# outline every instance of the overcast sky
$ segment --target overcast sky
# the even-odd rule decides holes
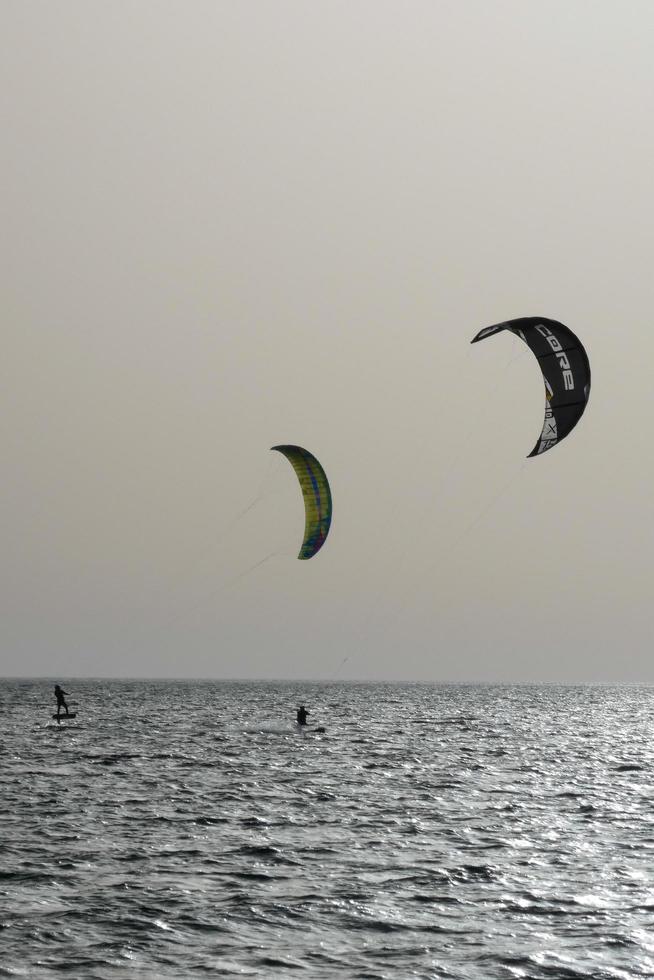
[[[453,680],[654,681],[651,631],[653,536],[652,364],[654,5],[648,0],[438,0],[58,2],[2,1],[0,12],[2,382],[0,674],[23,676],[150,676]],[[543,425],[544,389],[536,359],[508,332],[469,346],[480,327],[531,314],[562,320],[585,342],[594,376],[589,408],[572,435],[545,456],[526,460]],[[314,560],[296,561],[305,519],[298,483],[288,462],[269,447],[299,443],[321,459],[331,484],[335,510],[330,538]]]

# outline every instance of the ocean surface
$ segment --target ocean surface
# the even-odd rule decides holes
[[[349,684],[61,680],[78,717],[57,726],[52,681],[2,683],[0,866],[0,976],[86,980],[216,977],[492,980],[496,978],[654,978],[654,687]],[[326,733],[301,732],[294,724],[296,707],[303,702]]]

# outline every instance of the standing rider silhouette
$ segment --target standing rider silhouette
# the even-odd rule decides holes
[[[60,713],[63,706],[68,717],[69,713],[68,706],[65,700],[66,692],[57,684],[54,689],[57,702],[57,719],[59,722]]]

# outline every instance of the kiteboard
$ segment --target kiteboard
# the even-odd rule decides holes
[[[56,713],[52,715],[53,719],[61,721],[61,720],[74,719],[76,716],[76,712],[72,712],[67,715],[64,713],[57,715]]]

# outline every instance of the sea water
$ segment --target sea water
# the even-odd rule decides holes
[[[94,980],[207,977],[316,978],[456,978],[460,980],[654,977],[654,688],[600,687],[104,681],[64,681],[78,718],[57,725],[51,681],[6,681],[2,686],[0,869],[0,976]],[[303,702],[324,735],[295,727],[295,710]]]

